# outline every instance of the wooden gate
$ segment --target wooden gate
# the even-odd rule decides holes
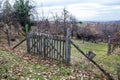
[[[71,63],[70,62],[70,37],[69,39],[70,33],[70,29],[68,29],[67,32],[67,36],[65,37],[56,35],[52,35],[44,33],[42,33],[38,31],[32,31],[29,33],[27,33],[27,49],[29,53],[37,54],[38,55],[45,58],[51,58],[49,59],[65,62],[67,64]]]

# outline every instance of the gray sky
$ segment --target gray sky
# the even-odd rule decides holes
[[[62,12],[63,8],[65,8],[79,20],[84,21],[107,21],[116,20],[120,20],[120,0],[33,0],[35,4],[37,11],[39,14],[40,16],[41,14],[41,4],[43,5],[44,15],[44,16],[48,17],[47,16],[51,17],[53,15],[50,13],[54,12],[52,13],[58,13],[58,14]],[[12,1],[13,4],[13,0],[9,0]]]
[[[79,20],[86,21],[96,21],[94,20],[101,21],[105,21],[116,20],[120,20],[120,0],[34,0],[37,8],[37,10],[40,14],[41,12],[41,3],[43,6],[45,16],[49,16],[47,15],[51,16],[50,12],[51,13],[52,12],[56,12],[60,13],[64,7],[71,13]]]

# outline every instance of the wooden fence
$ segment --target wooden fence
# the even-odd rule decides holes
[[[67,31],[67,35],[64,37],[63,37],[56,35],[51,35],[44,33],[42,33],[38,31],[33,31],[29,33],[26,30],[27,34],[26,38],[27,44],[27,50],[29,53],[33,53],[45,58],[51,58],[49,59],[65,62],[68,66],[70,63],[70,57],[71,53],[70,44],[71,44],[83,55],[89,60],[97,67],[98,67],[99,71],[100,69],[102,73],[103,72],[104,75],[110,80],[114,80],[114,78],[108,73],[98,64],[92,59],[83,52],[71,39],[70,41],[70,30],[68,27]]]
[[[29,53],[37,54],[38,55],[45,58],[51,58],[49,59],[65,62],[68,66],[70,63],[70,51],[71,53],[70,48],[70,37],[69,39],[70,35],[70,29],[67,29],[67,35],[64,37],[56,35],[52,35],[44,33],[42,33],[38,31],[32,31],[29,33],[27,33],[27,49]]]

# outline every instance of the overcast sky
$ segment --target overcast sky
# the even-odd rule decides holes
[[[41,5],[43,6],[44,14],[44,16],[49,17],[47,16],[51,17],[53,15],[50,13],[54,12],[52,13],[61,13],[64,8],[65,8],[79,20],[82,21],[105,21],[120,20],[120,0],[33,0],[34,2],[38,13],[41,14],[42,10],[41,12]]]
[[[64,7],[71,13],[75,16],[76,16],[77,19],[83,21],[105,21],[116,20],[120,20],[120,0],[34,0],[37,8],[37,10],[40,14],[41,12],[41,4],[43,5],[44,13],[46,16],[50,15],[48,16],[52,15],[49,13],[54,12],[61,12],[61,11]]]

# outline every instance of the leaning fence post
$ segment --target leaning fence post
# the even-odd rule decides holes
[[[70,33],[70,28],[67,29],[66,40],[66,64],[69,65],[70,65],[70,57],[71,53],[70,46],[70,35],[71,31]]]
[[[107,55],[110,55],[111,53],[111,44],[110,40],[111,36],[109,34],[108,39],[108,48]]]
[[[28,27],[27,23],[25,27],[26,29],[26,42],[27,48],[27,52],[30,52],[30,37],[28,36],[30,36],[28,32]]]

